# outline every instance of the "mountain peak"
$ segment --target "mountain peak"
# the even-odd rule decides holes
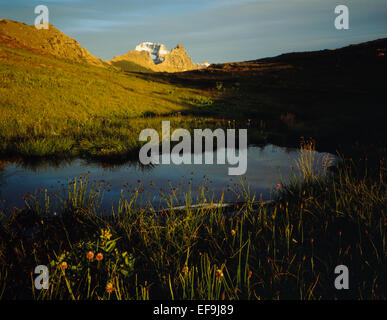
[[[165,57],[169,52],[166,47],[162,44],[158,43],[147,42],[143,42],[136,46],[135,50],[138,51],[145,51],[149,53],[151,57],[155,64],[158,64],[164,61]]]
[[[42,54],[49,54],[60,58],[64,58],[78,62],[91,64],[99,66],[106,66],[104,62],[98,58],[92,55],[74,39],[66,35],[49,23],[49,29],[38,29],[33,25],[28,25],[24,23],[6,19],[0,19],[0,41],[6,43],[10,46],[21,47],[38,52]],[[179,43],[175,48],[170,51],[162,43],[151,42],[147,41],[139,44],[132,50],[120,56],[116,56],[111,60],[106,62],[128,71],[151,72],[180,72],[198,69],[205,68],[209,65],[208,63],[196,64],[191,59],[183,45]]]
[[[183,45],[179,43],[175,48],[170,51],[166,48],[166,46],[160,43],[146,42],[142,42],[136,46],[134,50],[120,56],[116,56],[113,60],[109,61],[112,64],[122,68],[128,71],[133,67],[132,63],[152,71],[159,72],[179,72],[197,69],[205,66],[201,64],[195,64],[187,53]],[[130,68],[125,68],[127,66]]]

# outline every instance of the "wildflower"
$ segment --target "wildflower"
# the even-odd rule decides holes
[[[60,267],[64,270],[68,268],[68,266],[67,262],[63,261],[60,266]]]
[[[103,258],[103,254],[102,253],[98,253],[96,256],[96,260],[99,261],[101,261]]]
[[[277,188],[281,188],[281,184],[277,184],[276,186]]]
[[[216,278],[219,282],[224,276],[224,275],[222,271],[223,270],[218,269],[216,272]]]
[[[236,235],[236,231],[235,230],[231,230],[231,235],[234,237]]]
[[[110,239],[112,235],[109,228],[105,229],[101,229],[101,233],[100,238],[104,240],[110,240]]]
[[[94,253],[91,251],[89,251],[86,256],[88,258],[86,259],[92,260],[94,257]]]
[[[249,269],[248,275],[248,279],[250,279],[252,275],[252,271],[250,270]]]
[[[112,283],[109,282],[106,286],[106,290],[108,293],[112,293],[114,291],[114,287]]]
[[[186,265],[182,270],[182,273],[186,274],[187,272],[188,274],[189,269]]]

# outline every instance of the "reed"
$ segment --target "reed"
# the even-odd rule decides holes
[[[108,216],[102,214],[98,206],[103,195],[85,177],[77,179],[67,186],[67,191],[59,195],[42,198],[33,197],[27,198],[28,208],[1,215],[0,275],[2,280],[1,294],[3,299],[27,298],[42,299],[295,299],[305,300],[345,298],[362,299],[385,299],[386,229],[386,190],[384,180],[385,171],[381,165],[379,175],[360,174],[354,162],[344,161],[336,166],[335,173],[315,176],[309,181],[294,178],[289,185],[283,184],[275,201],[266,205],[248,192],[248,187],[240,186],[240,198],[244,202],[231,214],[216,206],[191,207],[192,203],[210,203],[215,200],[204,187],[201,198],[191,199],[188,193],[185,209],[173,209],[174,195],[170,194],[169,204],[162,210],[156,210],[151,204],[140,209],[136,204],[138,193],[134,192],[128,197],[124,194]],[[50,290],[36,291],[33,286],[31,271],[38,264],[48,265],[50,270]],[[357,288],[346,292],[336,290],[333,283],[335,266],[346,264],[351,272],[351,288]],[[97,253],[103,254],[102,260],[97,261]],[[303,163],[310,164],[308,159],[302,158]],[[93,252],[93,258],[88,257],[89,252]]]

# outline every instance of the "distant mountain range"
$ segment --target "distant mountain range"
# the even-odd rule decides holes
[[[74,140],[71,133],[67,135],[67,128],[73,128],[98,121],[95,128],[106,128],[107,135],[116,130],[116,122],[104,122],[110,119],[120,119],[118,123],[131,119],[173,115],[178,114],[219,119],[252,119],[252,123],[262,126],[261,119],[267,119],[265,136],[257,135],[258,142],[269,141],[280,144],[291,142],[296,147],[300,136],[313,137],[326,147],[354,144],[359,140],[373,145],[385,140],[385,103],[387,59],[387,38],[347,46],[339,49],[288,53],[273,57],[241,62],[212,64],[207,68],[185,72],[140,75],[132,72],[120,72],[119,67],[129,71],[152,72],[173,65],[178,71],[196,67],[182,46],[169,51],[162,44],[142,43],[129,52],[108,62],[97,59],[75,41],[51,26],[49,30],[38,30],[33,26],[7,20],[0,20],[0,149],[12,154],[39,155],[42,146],[46,147],[46,141],[42,139],[41,130],[45,132],[52,143],[45,150],[56,154],[63,144],[56,144],[58,137],[65,137],[63,148],[71,147],[73,143],[88,155],[111,153],[122,155],[121,143],[125,146],[138,143],[138,139],[127,139],[127,129],[117,130],[121,142],[117,144],[114,139],[107,143],[108,148],[101,148],[100,140],[92,141],[98,134],[89,134],[90,143],[83,144],[83,136]],[[15,119],[15,129],[21,122],[26,125],[9,134],[6,126]],[[46,124],[46,118],[50,118],[56,125]],[[31,143],[26,146],[20,142],[31,139]],[[143,119],[143,124],[157,119]]]
[[[198,64],[194,63],[186,51],[184,47],[180,44],[169,52],[165,46],[159,43],[143,42],[136,46],[136,48],[122,55],[114,57],[112,60],[104,61],[92,55],[74,39],[66,35],[50,24],[48,29],[36,29],[34,25],[31,26],[27,24],[6,19],[0,19],[0,41],[6,42],[16,46],[28,48],[39,51],[44,54],[50,54],[59,57],[103,67],[107,67],[111,65],[127,71],[154,72],[179,72],[193,70],[208,67],[209,63]]]
[[[304,64],[310,63],[317,67],[324,61],[337,60],[336,64],[341,65],[357,59],[360,53],[368,55],[374,59],[376,55],[379,59],[387,54],[385,43],[386,39],[377,40],[338,49],[309,52],[288,53],[275,57],[249,61],[210,65],[206,62],[199,64],[193,62],[183,46],[179,44],[170,51],[162,44],[158,43],[146,42],[141,43],[132,50],[120,56],[116,56],[112,59],[104,61],[92,55],[74,39],[66,35],[50,24],[48,29],[36,29],[34,25],[31,26],[23,23],[6,19],[0,19],[0,42],[13,46],[34,51],[44,55],[49,55],[106,68],[119,68],[126,71],[143,72],[180,72],[208,68],[208,74],[220,71],[229,72],[237,71],[262,72],[262,64],[282,61],[284,69],[287,62],[300,61]]]
[[[161,72],[177,72],[188,71],[208,67],[209,63],[205,62],[201,64],[194,63],[186,51],[184,47],[180,44],[169,52],[163,44],[148,42],[144,42],[136,46],[136,48],[120,56],[117,56],[107,62],[113,65],[121,68],[126,71],[135,71],[132,66],[136,65],[141,67],[148,71]]]

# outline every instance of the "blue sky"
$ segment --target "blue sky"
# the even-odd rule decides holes
[[[33,24],[35,19],[34,7],[40,4],[46,5],[50,11],[50,22],[66,34],[76,39],[93,54],[103,59],[110,59],[116,55],[120,55],[133,49],[138,43],[146,41],[163,43],[170,49],[181,43],[187,50],[195,62],[208,61],[212,63],[249,60],[276,55],[287,52],[337,48],[350,44],[387,37],[387,0],[210,0],[113,0],[109,1],[91,0],[50,0],[46,1],[24,0],[0,0],[0,17]],[[350,15],[350,30],[336,30],[334,26],[335,15],[334,10],[338,4],[348,5]]]

